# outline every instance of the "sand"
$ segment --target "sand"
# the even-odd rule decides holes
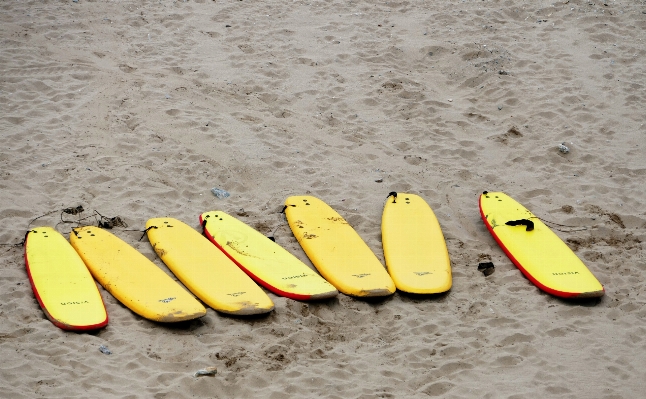
[[[645,208],[646,178],[646,6],[643,1],[302,1],[11,1],[0,4],[0,319],[0,397],[203,398],[259,397],[358,398],[528,398],[641,398],[646,387]],[[83,205],[81,216],[62,214],[70,222],[97,212],[108,217],[120,216],[129,226],[111,230],[169,273],[140,232],[148,218],[170,215],[199,229],[198,214],[217,209],[236,214],[311,266],[279,212],[287,196],[307,193],[321,198],[342,214],[383,262],[380,228],[382,206],[390,191],[417,193],[430,204],[442,225],[452,262],[454,287],[445,296],[415,297],[399,293],[382,301],[362,301],[343,295],[328,301],[307,304],[269,294],[277,308],[267,317],[234,318],[209,310],[203,319],[177,325],[157,324],[138,317],[101,288],[110,319],[108,327],[93,333],[62,332],[44,317],[28,282],[20,244],[29,226],[54,226],[66,236],[75,224],[61,223],[61,209]],[[556,230],[606,287],[604,298],[579,302],[565,301],[538,291],[505,256],[480,220],[477,199],[482,190],[506,192],[542,218],[570,227]],[[476,267],[485,259],[495,263],[495,272],[486,278]],[[217,366],[216,376],[193,377],[196,370]],[[216,186],[232,194],[220,200],[209,191]],[[566,155],[557,149],[562,142],[571,150]],[[103,344],[112,354],[98,351]]]

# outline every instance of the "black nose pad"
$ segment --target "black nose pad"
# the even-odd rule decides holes
[[[509,221],[505,223],[506,225],[513,226],[522,225],[526,226],[526,231],[532,231],[534,228],[534,223],[531,221],[527,219],[520,219],[522,220]]]

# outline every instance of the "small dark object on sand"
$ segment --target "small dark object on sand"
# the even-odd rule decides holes
[[[81,213],[85,211],[84,210],[83,206],[80,205],[76,207],[65,208],[62,212],[68,214],[72,215],[76,215]]]
[[[495,271],[495,267],[493,263],[491,262],[484,262],[479,264],[477,269],[483,273],[485,277],[491,275]]]
[[[114,227],[127,227],[127,224],[118,216],[114,216],[116,217],[110,218],[102,217],[103,220],[98,221],[98,227],[100,227],[106,229],[111,229]]]
[[[206,367],[205,369],[201,369],[197,371],[193,374],[194,377],[205,376],[215,376],[213,375],[217,374],[217,368],[215,367]]]

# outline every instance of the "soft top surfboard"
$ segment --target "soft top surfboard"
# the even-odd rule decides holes
[[[425,201],[420,197],[414,194],[393,192],[389,195],[384,207],[382,218],[382,240],[385,260],[388,271],[398,289],[405,292],[419,294],[431,294],[440,293],[450,290],[452,283],[452,278],[450,260],[445,240],[439,223],[434,213]]]
[[[322,276],[340,291],[348,295],[359,297],[370,297],[385,296],[393,294],[395,290],[395,284],[379,260],[353,228],[334,210],[318,198],[311,196],[293,196],[287,198],[285,212],[288,223],[293,233],[307,255]]]
[[[602,285],[568,246],[537,217],[509,196],[501,192],[485,192],[480,197],[480,211],[482,219],[489,231],[510,259],[530,281],[546,292],[559,297],[570,298],[601,297],[605,292]]]
[[[147,258],[134,248],[110,232],[97,227],[82,227],[73,229],[70,235],[70,242],[79,254],[96,280],[118,300],[134,312],[147,319],[159,322],[176,322],[189,320],[201,317],[206,314],[206,309],[188,292]]]
[[[200,214],[200,221],[204,228],[205,235],[238,266],[257,282],[276,294],[297,300],[313,300],[329,298],[338,295],[338,290],[289,252],[279,245],[243,222],[221,211],[213,211]]]
[[[223,253],[198,232],[181,221],[171,218],[154,218],[147,221],[146,227],[149,240],[155,251],[162,260],[184,285],[207,305],[220,312],[237,315],[250,315],[267,313],[274,309],[274,304],[264,291],[248,276]]]
[[[82,260],[66,239],[52,227],[38,227],[30,230],[27,234],[25,244],[25,260],[27,272],[35,295],[41,307],[50,321],[59,328],[73,331],[92,330],[104,327],[108,322],[108,316],[103,301],[96,284]]]

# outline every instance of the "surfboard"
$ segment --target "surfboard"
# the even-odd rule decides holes
[[[339,291],[318,274],[285,249],[256,230],[243,222],[221,211],[213,211],[200,214],[200,220],[207,238],[255,281],[276,294],[297,300],[315,300],[333,297],[337,295]]]
[[[342,293],[357,297],[374,297],[392,295],[395,290],[395,284],[379,260],[359,235],[347,222],[341,215],[321,200],[312,196],[292,196],[286,199],[285,214],[289,225],[294,235],[311,261],[324,278],[337,288]]]
[[[221,251],[194,229],[181,221],[171,218],[154,218],[149,220],[146,225],[148,238],[156,253],[181,282],[195,295],[214,310],[224,313],[236,315],[250,315],[267,313],[274,309],[274,305],[272,301],[259,286]]]
[[[585,265],[565,243],[536,216],[509,196],[501,192],[485,192],[479,198],[481,217],[487,228],[497,242],[510,259],[530,281],[545,292],[559,297],[570,298],[601,297],[605,291],[601,284]]]
[[[177,322],[189,320],[201,317],[206,314],[206,310],[191,294],[142,254],[124,241],[106,230],[96,227],[81,227],[73,229],[70,238],[71,244],[81,257],[96,280],[120,302],[137,314],[147,319],[159,322]]]
[[[78,331],[100,329],[108,324],[108,316],[103,301],[96,284],[82,260],[66,239],[52,227],[39,227],[30,230],[26,235],[24,256],[28,275],[35,296],[48,319],[59,328],[66,330]]]
[[[423,198],[414,194],[393,192],[387,197],[382,216],[382,241],[386,265],[389,273],[398,289],[405,292],[419,294],[434,294],[448,291],[452,285],[451,265],[445,240],[439,223],[433,211]]]

